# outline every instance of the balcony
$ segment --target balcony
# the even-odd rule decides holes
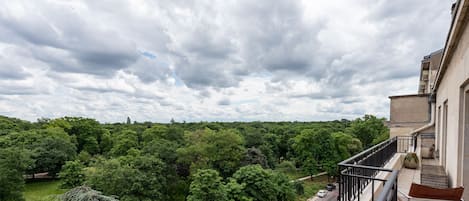
[[[407,197],[412,183],[422,184],[436,188],[448,188],[447,176],[443,167],[439,165],[438,159],[421,159],[422,154],[424,154],[423,150],[427,149],[434,144],[434,135],[430,134],[421,134],[413,136],[397,136],[387,140],[364,151],[338,164],[340,173],[339,178],[339,201],[376,201],[417,200],[419,199]],[[405,155],[409,152],[416,152],[420,160],[420,166],[416,169],[410,169],[402,168]]]
[[[406,152],[415,152],[417,148],[417,138],[414,136],[398,136],[385,141],[366,150],[338,164],[340,173],[339,180],[339,201],[358,201],[362,200],[393,201],[397,200],[398,194],[398,186],[399,170],[402,166],[403,158]]]

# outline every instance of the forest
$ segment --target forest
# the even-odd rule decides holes
[[[101,123],[94,119],[78,117],[65,117],[54,119],[38,119],[35,123],[0,115],[0,201],[18,201],[25,200],[23,191],[26,185],[44,176],[60,182],[60,188],[65,190],[63,194],[49,196],[43,200],[58,200],[71,201],[92,200],[151,201],[155,200],[190,201],[293,201],[305,192],[302,182],[291,182],[295,175],[309,176],[325,171],[331,179],[337,176],[337,163],[373,145],[389,138],[389,131],[385,124],[385,119],[369,115],[352,120],[341,120],[318,122],[179,122],[172,120],[167,124],[147,122],[132,122],[130,118],[121,123]]]

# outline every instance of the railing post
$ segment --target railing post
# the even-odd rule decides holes
[[[381,179],[376,177],[379,172],[392,172],[395,176],[395,170],[381,168],[392,159],[395,154],[403,150],[403,148],[408,149],[409,141],[411,142],[413,138],[407,137],[393,137],[366,150],[338,164],[339,178],[338,177],[339,194],[337,200],[340,201],[348,201],[359,200],[363,199],[362,192],[371,185],[372,194],[371,197],[373,201],[375,198],[374,193],[376,180],[383,182],[383,186],[387,186],[387,191],[381,192],[386,194],[386,198],[383,200],[379,200],[382,196],[380,193],[378,201],[390,201],[394,199],[393,197],[397,195],[397,179],[394,177],[389,178],[390,180]]]

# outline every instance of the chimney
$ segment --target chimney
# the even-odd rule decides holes
[[[456,2],[452,4],[451,9],[451,15],[454,16],[457,9],[457,6],[458,2]]]

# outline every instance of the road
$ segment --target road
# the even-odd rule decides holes
[[[315,195],[314,197],[307,200],[308,201],[337,201],[338,191],[336,188],[335,190],[331,191],[329,191],[327,195],[324,198],[320,198]]]

